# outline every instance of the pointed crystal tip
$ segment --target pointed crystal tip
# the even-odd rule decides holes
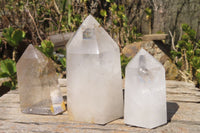
[[[162,67],[164,69],[163,65],[158,61],[149,53],[144,49],[142,47],[138,53],[137,53],[133,59],[130,59],[132,60],[128,63],[127,67],[134,68],[143,67],[144,69],[144,67],[148,69],[150,69],[158,67]],[[148,65],[147,63],[148,61]]]
[[[100,25],[95,18],[91,15],[87,16],[83,23],[84,24],[92,26],[94,25],[99,26]]]

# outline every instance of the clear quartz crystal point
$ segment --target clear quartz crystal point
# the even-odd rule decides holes
[[[54,63],[51,59],[48,58],[38,50],[31,45],[29,45],[18,62],[17,65],[17,76],[19,89],[20,97],[20,103],[21,109],[23,113],[38,114],[55,115],[60,113],[64,111],[65,110],[65,106],[61,92],[59,87],[58,80]]]
[[[167,123],[166,97],[165,75],[165,71],[163,66],[147,52],[143,49],[141,49],[137,55],[129,62],[126,68],[125,89],[125,102],[124,119],[125,123],[134,126],[142,127],[147,128],[153,128],[164,124]]]
[[[123,116],[123,104],[122,81],[121,76],[120,57],[120,53],[118,45],[114,41],[108,34],[93,17],[94,16],[89,15],[84,21],[77,31],[74,36],[67,45],[67,75],[68,95],[67,100],[68,106],[69,116],[71,120],[100,124],[104,124]]]

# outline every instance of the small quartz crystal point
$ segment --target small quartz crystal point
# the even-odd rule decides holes
[[[38,114],[51,115],[55,115],[61,113],[65,110],[65,106],[61,92],[59,87],[58,80],[54,63],[51,59],[48,58],[42,53],[31,45],[29,45],[21,57],[17,64],[17,76],[19,89],[20,97],[20,103],[21,109],[23,113]]]
[[[125,123],[129,125],[147,128],[154,128],[163,124],[167,123],[166,97],[165,73],[164,67],[152,56],[147,52],[143,49],[141,49],[137,54],[128,64],[126,68],[125,89],[125,102],[124,119]]]
[[[69,116],[71,120],[93,123],[101,124],[105,124],[123,116],[123,102],[122,81],[121,74],[120,57],[120,53],[118,45],[114,41],[95,19],[93,16],[89,15],[84,21],[67,45],[67,75],[68,95],[67,100],[68,106]]]

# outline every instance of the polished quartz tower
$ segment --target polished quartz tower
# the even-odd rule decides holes
[[[141,49],[138,53],[128,64],[126,68],[125,89],[125,102],[124,119],[125,123],[134,126],[142,127],[147,128],[152,128],[165,124],[167,121],[166,98],[165,72],[164,68],[161,63],[159,63],[156,59],[143,49]]]
[[[58,79],[55,68],[54,63],[51,59],[48,58],[38,50],[31,45],[29,45],[18,62],[17,65],[17,76],[19,89],[20,97],[20,104],[22,112],[25,113],[37,114],[54,115],[59,114],[65,110],[65,105],[63,101],[63,97],[62,97],[58,82]]]
[[[108,34],[93,17],[94,16],[89,15],[84,21],[67,45],[67,91],[68,95],[67,100],[68,106],[69,116],[71,120],[87,122],[92,123],[104,124],[123,116],[123,104],[122,81],[121,76],[120,57],[120,53],[118,45],[114,41]]]

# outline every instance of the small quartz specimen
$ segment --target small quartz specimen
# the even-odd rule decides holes
[[[42,53],[31,45],[29,45],[21,57],[17,64],[17,76],[19,89],[20,97],[20,103],[21,109],[23,113],[37,114],[54,115],[61,113],[65,110],[65,106],[58,82],[58,78],[56,72],[55,66],[53,61],[47,57]]]
[[[159,63],[156,59],[143,49],[141,49],[137,54],[128,64],[126,68],[125,89],[125,100],[124,119],[125,123],[134,126],[142,127],[147,128],[154,128],[163,124],[167,123],[166,99],[166,91],[165,76],[165,72],[164,68],[161,63]]]
[[[67,45],[67,75],[68,95],[67,100],[68,106],[69,116],[71,120],[93,123],[101,124],[105,124],[111,121],[123,116],[123,102],[122,81],[121,74],[120,57],[120,53],[118,45],[114,41],[108,34],[93,17],[94,16],[89,15],[84,21]]]

